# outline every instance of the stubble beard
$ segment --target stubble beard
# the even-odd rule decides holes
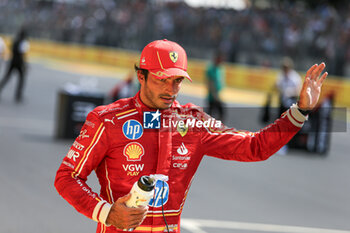
[[[161,97],[164,96],[169,97],[168,95],[160,94],[157,96],[149,90],[145,90],[145,97],[147,98],[148,102],[151,106],[147,106],[155,109],[159,109],[164,110],[169,109],[172,105],[174,101],[171,103],[170,104],[162,103]],[[157,104],[157,100],[163,104]],[[174,99],[175,101],[176,97],[176,95]]]

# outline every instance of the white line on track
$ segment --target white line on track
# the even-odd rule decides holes
[[[208,233],[201,228],[214,228],[219,229],[238,230],[242,230],[264,232],[269,232],[290,233],[350,233],[350,231],[342,230],[329,229],[294,226],[280,225],[264,224],[243,222],[227,221],[210,220],[198,219],[191,219],[185,218],[181,220],[181,226],[182,228],[194,233]]]

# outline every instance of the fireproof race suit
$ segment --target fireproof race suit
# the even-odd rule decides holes
[[[61,196],[65,199],[81,213],[98,222],[97,232],[124,232],[112,226],[106,226],[105,222],[112,204],[119,198],[129,193],[134,183],[141,175],[162,174],[169,176],[168,182],[161,181],[157,182],[154,196],[149,205],[149,210],[145,221],[133,232],[165,232],[165,222],[162,215],[162,202],[164,206],[164,214],[168,224],[170,232],[180,232],[180,217],[187,194],[193,177],[204,155],[212,156],[223,159],[241,161],[264,161],[277,151],[293,137],[303,125],[306,117],[299,112],[296,105],[292,107],[273,123],[256,133],[240,131],[228,128],[212,118],[193,104],[181,106],[176,100],[170,109],[157,111],[146,107],[140,100],[139,92],[135,97],[121,100],[109,105],[98,107],[89,114],[81,131],[65,157],[56,175],[55,186]],[[101,185],[100,195],[92,191],[86,183],[87,178],[94,169]],[[155,119],[146,118],[151,110]],[[152,126],[157,128],[160,124],[160,129],[148,129]]]

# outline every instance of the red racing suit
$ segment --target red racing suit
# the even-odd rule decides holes
[[[106,226],[105,222],[112,204],[119,198],[129,193],[133,185],[142,175],[163,174],[168,176],[169,180],[156,187],[155,196],[149,207],[149,211],[145,220],[134,232],[166,232],[165,224],[162,214],[161,201],[164,206],[164,212],[170,232],[180,232],[180,217],[187,194],[193,177],[204,155],[212,156],[223,159],[241,161],[260,161],[265,160],[275,153],[293,137],[303,125],[306,117],[299,112],[295,104],[273,123],[258,132],[246,132],[228,128],[212,118],[193,104],[181,106],[176,100],[170,109],[160,111],[160,129],[149,129],[149,122],[144,123],[144,112],[153,111],[142,103],[138,93],[134,98],[122,99],[106,106],[100,106],[89,113],[80,133],[67,154],[57,172],[55,180],[55,186],[61,196],[69,202],[77,211],[98,222],[97,232],[124,232],[112,226]],[[86,182],[88,176],[94,169],[101,186],[100,194],[93,192]],[[187,124],[180,124],[181,120]]]

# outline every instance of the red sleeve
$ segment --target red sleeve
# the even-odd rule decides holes
[[[259,161],[266,160],[288,142],[300,129],[303,125],[303,122],[308,119],[298,111],[296,105],[294,105],[282,115],[282,116],[273,123],[264,128],[258,132],[254,132],[241,131],[234,129],[230,129],[224,126],[220,128],[207,128],[203,131],[201,144],[203,145],[203,154],[228,160],[245,161]]]
[[[55,180],[55,186],[60,195],[72,205],[77,211],[98,222],[102,222],[104,224],[110,209],[110,204],[100,198],[98,194],[92,191],[90,187],[86,183],[88,175],[100,164],[104,157],[108,148],[108,143],[104,125],[96,113],[91,112],[87,117],[79,135],[64,158],[57,172]]]

